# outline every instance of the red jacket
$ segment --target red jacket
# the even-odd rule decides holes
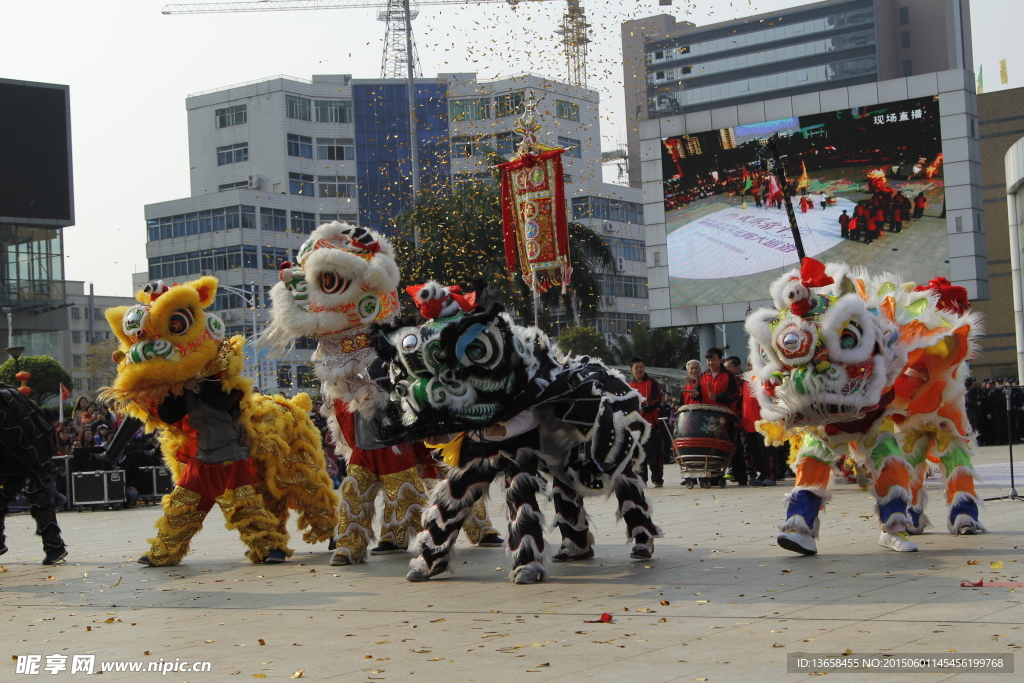
[[[700,390],[699,377],[696,383],[688,379],[681,392],[681,400],[683,405],[700,404],[700,398],[694,398],[689,392],[695,387]]]
[[[739,387],[735,375],[730,371],[723,367],[713,378],[711,371],[704,371],[700,377],[701,387],[701,404],[716,405],[734,410],[740,397]],[[711,392],[716,394],[716,400],[712,401],[710,397]]]
[[[741,424],[743,431],[752,433],[756,431],[755,422],[760,419],[760,406],[749,381],[744,381],[742,389],[742,405]]]
[[[655,425],[659,417],[658,406],[663,401],[663,394],[659,384],[656,380],[645,374],[644,378],[640,382],[634,381],[629,382],[630,387],[637,390],[644,399],[643,405],[641,407],[641,412],[645,420],[651,425]]]

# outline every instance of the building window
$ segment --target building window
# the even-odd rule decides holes
[[[82,367],[83,363],[83,356],[79,355],[72,355],[72,364],[74,368],[78,368]]]
[[[913,75],[912,59],[907,59],[902,61],[903,71],[903,77],[909,77]]]
[[[317,176],[318,196],[324,198],[334,197],[345,198],[352,198],[356,196],[356,190],[355,177],[349,176]]]
[[[354,151],[354,140],[351,138],[317,138],[316,142],[317,146],[317,159],[324,160],[354,160],[355,156]]]
[[[310,213],[292,211],[291,214],[291,229],[293,233],[310,234],[316,227],[316,214]]]
[[[563,173],[563,182],[564,184],[568,184],[573,182],[573,177],[571,174],[567,174]]]
[[[556,100],[556,117],[573,121],[578,122],[580,121],[579,114],[579,106],[577,103],[561,100]]]
[[[248,142],[244,142],[231,145],[217,147],[217,160],[218,166],[248,161]]]
[[[76,306],[71,307],[71,318],[75,320],[81,319],[81,309]]]
[[[517,150],[522,139],[521,136],[513,132],[503,132],[494,134],[494,146],[496,151],[500,154],[506,156],[513,155]]]
[[[909,31],[903,31],[900,33],[901,49],[911,49],[911,40]]]
[[[72,343],[76,344],[80,344],[82,340],[82,336],[81,332],[76,330],[77,331],[72,331]]]
[[[449,100],[450,118],[452,122],[485,120],[490,118],[490,102],[489,98],[474,98],[476,99]]]
[[[215,110],[215,116],[216,126],[218,129],[247,123],[247,117],[246,104]]]
[[[481,155],[485,153],[485,147],[490,147],[490,136],[485,135],[483,136],[460,136],[452,137],[453,155],[457,157],[464,157],[468,158]]]
[[[261,230],[277,232],[287,232],[287,214],[285,210],[281,209],[260,208]]]
[[[287,95],[286,98],[286,116],[289,118],[307,121],[311,120],[311,102],[309,99]]]
[[[324,224],[336,221],[354,223],[358,220],[357,214],[353,213],[345,213],[341,214],[319,214],[319,224]]]
[[[313,146],[311,137],[292,134],[287,134],[287,143],[288,155],[294,157],[306,158],[313,159]]]
[[[641,240],[613,237],[606,237],[605,241],[616,259],[622,259],[626,261],[643,262],[646,260],[645,255],[645,242]]]
[[[316,117],[316,122],[339,123],[352,123],[353,119],[353,105],[351,101],[315,101]]]
[[[899,7],[899,25],[906,25],[910,23],[909,14],[909,7]]]
[[[624,276],[600,275],[598,278],[601,284],[601,288],[603,296],[614,296],[631,298],[648,299],[648,291],[646,278],[631,276]]]
[[[581,141],[577,139],[567,138],[569,137],[557,136],[557,144],[565,149],[565,156],[578,158],[582,158],[581,149]]]
[[[572,207],[573,219],[590,218],[643,225],[643,206],[639,203],[593,196],[572,197],[571,203]]]
[[[262,252],[262,267],[266,270],[278,270],[280,262],[289,261],[289,250],[286,248],[279,248],[263,247]]]
[[[257,249],[255,245],[238,245],[226,248],[227,266],[228,269],[242,268],[257,268]]]
[[[218,192],[228,191],[234,189],[244,189],[248,187],[248,181],[238,181],[236,182],[218,185]]]
[[[498,118],[521,115],[524,111],[524,98],[523,91],[516,91],[495,97],[495,116]]]
[[[302,195],[314,197],[314,176],[291,172],[289,174],[289,193],[295,195]]]

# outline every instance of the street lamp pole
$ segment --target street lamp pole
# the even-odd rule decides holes
[[[256,390],[262,392],[261,370],[259,360],[259,355],[256,349],[256,342],[258,337],[257,318],[257,301],[255,289],[251,292],[240,288],[220,284],[219,287],[243,298],[252,308],[252,321],[253,325],[252,340],[252,348],[255,355],[256,373]]]

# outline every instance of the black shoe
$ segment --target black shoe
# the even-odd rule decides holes
[[[754,487],[759,487],[763,485],[763,483],[761,480],[753,479],[748,482],[749,486]]]
[[[477,545],[484,548],[493,548],[502,547],[504,544],[504,539],[496,533],[492,533],[481,538]]]
[[[630,556],[631,559],[648,560],[652,558],[652,553],[646,544],[641,544],[633,547]]]
[[[153,566],[150,557],[145,555],[137,559],[137,563],[147,566]]]
[[[330,551],[334,551],[337,547],[336,540],[332,537],[329,542],[328,549]]]
[[[8,548],[4,543],[0,542],[0,555],[7,553],[9,549]]]
[[[379,545],[369,551],[371,555],[381,555],[401,553],[406,552],[406,549],[398,546],[390,542],[383,542]]]
[[[44,558],[42,562],[43,565],[54,565],[60,562],[66,558],[68,554],[64,546],[61,547],[47,550]]]
[[[762,487],[763,486],[773,487],[777,485],[777,482],[774,480],[765,480],[761,482]]]
[[[284,563],[287,558],[286,554],[280,549],[271,550],[264,559],[264,564],[277,564]]]
[[[583,553],[576,555],[570,555],[567,551],[561,550],[550,558],[554,562],[572,562],[593,559],[595,556],[594,550],[591,549]]]
[[[662,488],[663,486],[663,482],[656,482],[653,484],[653,488]]]

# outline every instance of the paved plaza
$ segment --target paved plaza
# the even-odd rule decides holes
[[[415,584],[404,581],[409,556],[386,556],[355,567],[332,568],[326,547],[295,543],[296,555],[283,566],[250,565],[236,535],[225,530],[216,509],[181,567],[146,568],[133,561],[143,553],[159,508],[60,515],[70,552],[67,565],[42,567],[41,547],[27,514],[11,517],[0,583],[0,680],[79,680],[85,674],[16,674],[16,654],[60,655],[95,654],[97,662],[212,662],[209,673],[103,673],[103,680],[236,681],[305,679],[313,680],[451,682],[523,680],[670,681],[744,681],[806,678],[807,674],[786,674],[787,653],[1015,654],[1024,644],[1024,587],[961,588],[962,580],[1020,581],[1024,564],[1024,502],[992,501],[982,513],[989,535],[955,538],[945,533],[943,495],[938,483],[930,483],[929,516],[940,524],[918,540],[921,553],[896,553],[879,548],[870,495],[854,485],[839,485],[823,519],[819,556],[804,557],[781,550],[773,542],[786,488],[688,490],[680,486],[673,466],[665,488],[649,490],[664,534],[651,561],[631,561],[611,502],[600,498],[588,503],[598,544],[596,560],[551,566],[551,581],[531,587],[508,583],[508,562],[502,550],[460,547],[454,565],[458,574]],[[1001,495],[1007,490],[1006,448],[981,448],[976,462],[991,478],[981,495]],[[891,681],[1020,680],[1017,674],[872,674]],[[830,673],[828,680],[870,680],[860,673]],[[496,520],[502,516],[495,486],[489,508]],[[594,623],[604,612],[613,616],[612,623]]]

